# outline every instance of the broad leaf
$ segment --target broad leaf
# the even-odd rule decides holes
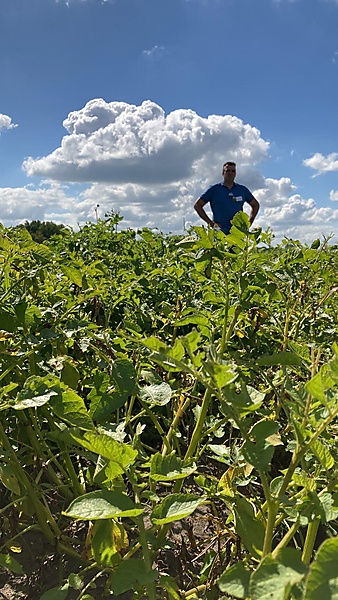
[[[302,581],[306,572],[306,567],[301,561],[301,557],[300,552],[292,548],[284,548],[278,555],[276,559],[272,559],[271,555],[267,556],[260,564],[255,572],[252,574],[250,582],[250,596],[251,600],[281,600],[286,600],[289,596],[291,588],[296,584]]]
[[[164,382],[158,384],[154,384],[142,387],[139,387],[139,396],[141,400],[150,404],[155,405],[162,406],[167,404],[170,402],[172,395],[172,391],[170,385]]]
[[[67,510],[63,512],[64,515],[75,519],[86,520],[109,519],[120,517],[135,517],[143,513],[143,508],[137,508],[129,497],[117,491],[101,490],[83,495],[73,501],[70,505]]]
[[[17,495],[20,495],[21,491],[20,487],[19,482],[10,465],[4,464],[0,464],[0,479],[3,485],[12,492]]]
[[[120,558],[119,552],[128,547],[128,537],[122,524],[115,521],[116,520],[97,520],[93,526],[91,546],[94,558],[97,563],[107,567],[111,567],[115,566]]]
[[[257,361],[256,361],[259,366],[269,366],[273,365],[278,366],[278,365],[287,366],[302,366],[302,359],[298,355],[293,352],[289,351],[283,351],[285,352],[274,353],[270,355],[265,355],[258,357]]]
[[[303,600],[338,600],[338,537],[327,539],[320,547],[316,555],[315,559],[310,566],[309,574],[306,581],[305,590]]]
[[[121,562],[121,564],[115,569],[111,575],[110,586],[111,591],[118,596],[119,595],[129,590],[134,588],[135,584],[144,585],[155,582],[158,576],[158,570],[153,570],[147,573],[145,562],[141,559],[129,559]]]
[[[56,587],[55,587],[44,593],[40,598],[40,600],[65,600],[67,597],[69,589],[69,585],[68,583],[62,586]]]
[[[221,592],[227,593],[229,596],[241,599],[246,599],[249,595],[249,591],[250,571],[244,567],[243,562],[237,562],[237,563],[225,571],[218,580],[217,584]]]
[[[238,496],[236,499],[234,509],[235,525],[235,529],[242,542],[248,551],[256,558],[260,558],[260,553],[263,547],[265,532],[265,528],[263,522],[261,521],[255,516],[253,507],[250,502],[243,497]]]
[[[129,445],[122,443],[107,435],[89,431],[85,432],[74,430],[70,430],[70,435],[75,441],[94,453],[98,454],[119,465],[121,474],[131,465],[134,463],[138,452]]]
[[[191,514],[205,501],[204,497],[197,496],[189,494],[171,494],[164,499],[161,503],[156,506],[151,516],[152,522],[157,525],[160,525],[173,522],[185,518]]]
[[[20,563],[9,554],[4,554],[0,553],[0,566],[11,571],[16,574],[20,575],[24,574],[23,568],[22,567]]]
[[[190,466],[184,466],[183,461],[174,454],[163,456],[159,453],[157,453],[151,458],[150,477],[153,481],[170,481],[185,478],[196,470],[197,466],[194,464]]]

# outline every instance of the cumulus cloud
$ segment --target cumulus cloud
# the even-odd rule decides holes
[[[303,164],[307,167],[311,168],[317,172],[317,175],[321,174],[325,172],[330,172],[338,170],[338,153],[332,153],[326,156],[320,153],[315,153],[313,156],[303,161]]]
[[[121,102],[108,103],[101,99],[96,99],[87,103],[83,109],[70,113],[63,124],[68,133],[63,139],[60,147],[49,155],[38,159],[28,158],[23,166],[28,175],[37,175],[63,181],[114,183],[116,185],[130,183],[146,185],[163,184],[196,178],[200,172],[207,173],[211,165],[212,175],[225,157],[230,156],[239,162],[255,164],[267,155],[269,143],[262,139],[258,130],[233,116],[211,115],[205,118],[188,109],[175,110],[167,115],[160,106],[148,100],[137,106]]]
[[[5,129],[12,129],[16,127],[17,127],[17,125],[13,123],[11,117],[8,116],[4,114],[0,113],[0,132]]]
[[[338,190],[331,190],[329,196],[331,201],[338,201]]]
[[[266,227],[269,226],[273,231],[278,241],[285,236],[300,239],[305,242],[311,243],[316,237],[329,236],[333,233],[337,234],[338,230],[338,211],[329,207],[318,207],[313,198],[303,198],[300,194],[280,195],[278,205],[275,200],[272,194],[269,200],[267,191],[266,189],[265,194],[267,199],[260,217],[256,224]],[[270,186],[271,191],[280,187],[277,180],[266,180],[270,182]],[[256,195],[257,199],[262,200],[259,190]]]

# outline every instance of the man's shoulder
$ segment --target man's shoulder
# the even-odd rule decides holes
[[[200,196],[202,199],[206,198],[210,199],[208,198],[219,191],[217,190],[222,187],[222,185],[221,183],[217,183],[212,185]]]
[[[213,184],[208,188],[209,190],[216,189],[224,186],[223,185],[221,182],[219,182],[214,184]]]
[[[234,182],[234,186],[238,188],[245,189],[243,190],[248,190],[249,192],[249,189],[245,186],[242,184],[240,184],[236,182],[235,184]]]

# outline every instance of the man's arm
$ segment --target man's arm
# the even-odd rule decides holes
[[[254,198],[253,198],[251,202],[249,202],[251,209],[250,213],[249,218],[250,225],[252,225],[259,210],[260,206],[258,201]]]
[[[206,222],[209,226],[214,227],[219,227],[220,225],[211,220],[207,214],[204,209],[204,207],[206,203],[200,198],[194,203],[194,208],[201,219]]]

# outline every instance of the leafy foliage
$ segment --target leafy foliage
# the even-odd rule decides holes
[[[0,358],[1,362],[0,477],[3,499],[1,509],[5,531],[13,504],[20,516],[17,530],[22,533],[33,520],[58,551],[78,555],[68,533],[74,519],[86,524],[87,534],[79,559],[88,561],[107,578],[107,593],[119,594],[132,589],[135,598],[194,598],[216,598],[225,593],[235,598],[268,598],[273,588],[274,598],[310,600],[320,594],[332,597],[337,584],[333,565],[337,558],[338,473],[337,464],[338,311],[336,278],[338,250],[326,240],[308,246],[289,239],[273,248],[270,233],[250,229],[246,214],[236,214],[229,236],[197,226],[180,238],[145,229],[118,231],[119,215],[112,214],[76,233],[68,230],[39,245],[24,228],[0,230]],[[203,549],[204,565],[182,582],[159,566],[170,542],[170,525],[204,509],[218,522],[217,531],[208,551]],[[78,599],[89,597],[83,579],[84,569],[42,596],[67,598],[70,589],[79,589]],[[1,548],[1,566],[20,573],[20,563],[10,554],[10,537]],[[319,550],[319,531],[326,532]]]

